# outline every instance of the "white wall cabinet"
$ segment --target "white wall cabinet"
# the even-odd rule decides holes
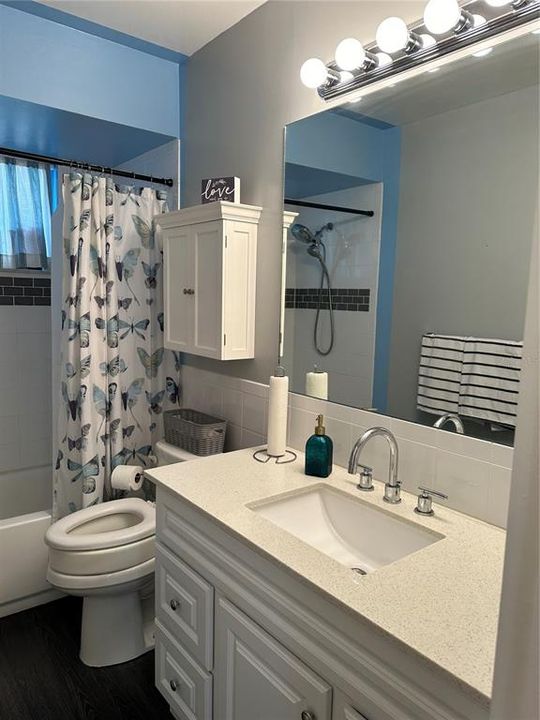
[[[246,359],[254,357],[256,280],[257,228],[262,208],[222,201],[189,208],[157,216],[156,221],[162,231],[164,262],[164,345],[169,349],[221,360]]]

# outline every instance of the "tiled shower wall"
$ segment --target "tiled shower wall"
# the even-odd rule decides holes
[[[10,295],[0,294],[0,519],[49,508],[51,500],[51,317],[50,297],[43,295],[45,278],[36,279],[26,276],[11,276],[12,284],[2,284],[2,290],[20,288],[23,292]],[[24,295],[24,290],[39,289],[41,294]],[[14,283],[19,280],[25,280],[21,286]]]
[[[444,504],[469,515],[501,527],[506,527],[513,455],[511,448],[360,410],[291,393],[289,397],[289,446],[303,451],[307,438],[313,433],[316,414],[324,413],[327,432],[334,440],[334,462],[345,468],[353,442],[367,429],[376,425],[387,427],[396,435],[399,447],[399,475],[405,490],[418,494],[417,486],[422,485],[445,492],[450,498]],[[183,405],[228,419],[226,451],[265,444],[268,395],[267,385],[205,371],[189,366],[183,366]],[[375,438],[365,451],[362,461],[373,467],[376,479],[385,481],[388,471],[388,450],[383,438]]]

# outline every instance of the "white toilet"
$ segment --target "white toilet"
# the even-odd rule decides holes
[[[118,664],[135,658],[153,647],[155,506],[134,496],[89,507],[71,514],[52,524],[46,532],[45,541],[49,548],[48,582],[65,593],[84,597],[83,606],[80,657],[85,664],[96,667]],[[158,466],[190,460],[198,457],[160,440],[155,447]]]

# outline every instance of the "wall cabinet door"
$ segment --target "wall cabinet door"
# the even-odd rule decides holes
[[[164,234],[163,242],[164,262],[164,343],[167,348],[182,352],[189,352],[192,346],[194,297],[190,292],[194,284],[195,240],[192,230],[189,226],[172,229]]]
[[[192,271],[193,275],[191,288],[195,292],[190,296],[193,306],[193,336],[190,350],[193,354],[220,359],[223,339],[222,334],[222,299],[223,295],[222,276],[222,262],[224,238],[222,222],[197,225],[191,227],[191,240],[194,250],[194,261]]]
[[[242,612],[228,601],[220,596],[216,607],[214,720],[331,720],[332,689],[329,685]]]

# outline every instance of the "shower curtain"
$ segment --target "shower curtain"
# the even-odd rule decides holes
[[[163,348],[162,253],[152,217],[166,211],[166,194],[152,189],[115,185],[112,179],[71,172],[63,177],[64,215],[64,244],[60,383],[63,405],[59,412],[53,491],[53,518],[57,519],[71,512],[114,498],[110,480],[112,471],[119,464],[151,465],[152,442],[161,436],[162,411],[175,407],[179,399],[180,356]]]

